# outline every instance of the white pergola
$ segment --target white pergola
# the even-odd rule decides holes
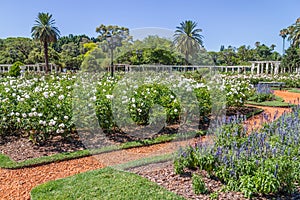
[[[253,73],[260,74],[272,74],[285,73],[285,68],[280,68],[280,61],[250,61],[251,65],[251,74],[255,74]]]
[[[45,69],[46,67],[44,63],[39,63],[35,64],[25,65],[21,67],[25,72],[29,72],[31,71],[40,73],[41,72],[45,72]],[[3,64],[1,65],[0,66],[0,73],[4,73],[9,71],[12,65],[10,64]],[[55,65],[56,64],[49,63],[49,71],[52,72],[60,72],[61,68]]]

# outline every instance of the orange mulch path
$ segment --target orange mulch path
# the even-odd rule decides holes
[[[171,153],[177,150],[179,146],[184,146],[190,143],[195,143],[194,139],[187,141],[181,141],[166,143],[143,147],[111,152],[83,158],[60,162],[34,167],[12,170],[0,168],[0,199],[10,199],[15,200],[20,199],[25,200],[30,199],[30,192],[32,188],[40,184],[51,180],[55,180],[91,170],[98,169],[108,166],[116,165],[139,159],[167,153]]]
[[[264,111],[260,114],[253,117],[252,117],[244,123],[248,127],[248,131],[249,133],[253,131],[257,130],[265,123],[267,123],[279,118],[282,114],[286,112],[290,112],[292,110],[289,108],[280,108],[260,106],[255,106],[251,105],[251,106],[263,109]]]
[[[0,199],[4,199],[25,200],[30,199],[30,192],[33,187],[45,182],[62,178],[80,173],[113,165],[119,164],[138,159],[168,153],[174,152],[179,146],[183,146],[189,143],[191,144],[195,143],[195,140],[191,140],[187,141],[182,141],[160,144],[149,146],[118,151],[72,160],[54,163],[46,165],[28,168],[18,169],[16,170],[0,169]],[[286,92],[284,91],[275,91],[275,94],[283,98],[288,102],[293,102],[300,98],[300,94]],[[264,114],[270,115],[272,119],[275,112],[279,112],[278,117],[284,112],[288,112],[291,110],[287,108],[283,108],[261,107],[265,110]],[[261,114],[252,118],[245,123],[255,128],[254,124],[256,120],[256,126],[258,127],[263,118],[263,114]]]
[[[40,166],[29,168],[25,168],[16,170],[0,169],[0,199],[8,199],[15,200],[19,199],[21,200],[30,199],[30,190],[37,185],[48,181],[66,177],[90,170],[100,168],[105,166],[96,159],[92,157],[87,157],[79,159],[67,161]]]
[[[251,118],[245,122],[245,125],[247,125],[249,132],[259,129],[262,125],[262,124],[267,123],[274,120],[279,118],[283,113],[287,112],[291,112],[290,108],[271,107],[261,106],[255,106],[251,105],[251,106],[263,109],[265,111],[264,112]],[[300,96],[300,93],[293,93],[285,91],[275,90],[274,93],[275,95],[280,97],[284,99],[284,101],[289,103],[298,104]]]

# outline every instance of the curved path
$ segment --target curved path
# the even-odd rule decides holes
[[[25,200],[30,199],[30,190],[34,187],[40,184],[48,181],[66,177],[91,170],[97,169],[138,159],[173,152],[177,149],[179,145],[185,145],[193,140],[188,141],[174,142],[154,145],[150,146],[130,149],[113,152],[72,160],[54,163],[46,165],[28,168],[18,169],[16,170],[0,169],[0,199],[4,199]],[[247,124],[255,128],[259,127],[259,124],[265,120],[267,114],[271,120],[278,111],[277,118],[284,112],[289,112],[291,109],[284,108],[260,107],[265,110],[263,113],[246,121]],[[285,101],[290,102],[298,101],[300,94],[286,92],[284,91],[275,91],[275,94],[283,98]]]
[[[264,112],[251,118],[245,122],[245,123],[249,129],[250,128],[249,132],[255,130],[259,129],[263,123],[269,122],[274,120],[281,116],[284,112],[289,112],[292,110],[289,108],[273,107],[261,106],[257,106],[251,105],[252,107],[256,107],[264,110]],[[300,93],[291,93],[286,91],[282,91],[276,90],[274,92],[275,95],[280,97],[284,99],[285,102],[291,103],[298,104],[300,96]]]

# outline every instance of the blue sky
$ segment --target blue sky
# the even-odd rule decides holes
[[[23,36],[21,37],[30,37],[30,31],[38,12],[48,12],[52,14],[60,31],[62,36],[70,34],[84,34],[95,37],[98,36],[94,29],[101,24],[110,24],[128,27],[130,30],[139,29],[147,27],[156,27],[164,29],[168,29],[171,34],[179,23],[185,20],[192,20],[197,22],[199,27],[203,29],[204,45],[206,49],[211,50],[218,51],[221,45],[238,47],[245,44],[254,47],[254,43],[258,41],[269,46],[273,44],[277,45],[276,50],[281,53],[282,47],[282,39],[279,35],[279,30],[292,24],[300,15],[299,11],[300,5],[300,0],[200,0],[120,0],[111,1],[95,0],[86,0],[82,1],[76,0],[1,0],[0,15],[0,38]]]

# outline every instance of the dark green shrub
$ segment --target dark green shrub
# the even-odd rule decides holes
[[[195,174],[193,174],[192,177],[192,186],[195,194],[205,194],[209,191],[208,190],[206,187],[201,175]]]
[[[24,64],[22,62],[18,61],[14,63],[11,67],[8,74],[10,75],[8,76],[17,77],[21,75],[21,70],[20,66],[23,66]]]

